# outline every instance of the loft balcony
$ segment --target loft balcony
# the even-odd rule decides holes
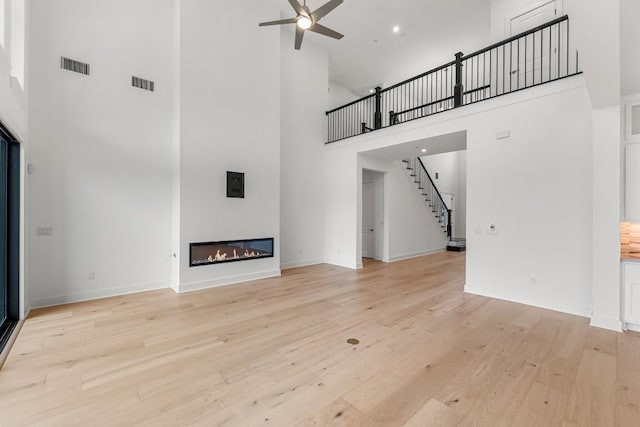
[[[549,22],[467,55],[458,52],[453,61],[387,88],[376,88],[375,93],[344,105],[327,112],[328,126],[327,145],[341,140],[447,111],[580,74],[578,50],[571,50],[569,34],[569,18],[565,15]]]

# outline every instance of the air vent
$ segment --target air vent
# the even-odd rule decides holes
[[[155,82],[138,77],[134,76],[132,76],[132,86],[138,88],[149,91],[154,92],[155,88]]]
[[[61,68],[67,70],[78,73],[86,75],[90,75],[90,64],[85,63],[68,58],[64,57],[61,57]]]

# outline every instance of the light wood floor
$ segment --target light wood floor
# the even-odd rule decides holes
[[[618,334],[588,327],[587,319],[463,293],[464,254],[444,253],[391,264],[367,262],[365,270],[355,271],[324,265],[286,271],[283,277],[181,295],[165,290],[38,310],[30,315],[0,375],[0,423],[3,427],[35,424],[69,426],[121,425],[286,426],[304,425],[423,426],[475,425],[480,426],[640,426],[640,334]],[[361,341],[356,345],[346,344],[351,337]]]

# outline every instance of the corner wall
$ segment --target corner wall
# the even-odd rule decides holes
[[[281,236],[281,265],[283,269],[321,263],[323,262],[323,246],[324,234],[322,189],[324,172],[321,161],[324,143],[326,142],[327,126],[325,114],[328,100],[328,54],[315,46],[311,40],[305,40],[303,49],[294,51],[294,30],[290,27],[282,27],[281,32],[281,124],[280,160],[281,198],[280,220]]]
[[[186,291],[272,276],[280,274],[280,35],[279,28],[260,28],[255,24],[271,17],[276,9],[270,0],[249,5],[245,2],[228,2],[222,13],[218,3],[207,0],[181,1],[180,152],[180,247],[173,250],[181,252],[179,291]],[[275,237],[274,258],[189,268],[189,243]],[[245,199],[226,198],[226,171],[245,172]]]

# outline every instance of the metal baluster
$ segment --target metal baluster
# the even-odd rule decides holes
[[[566,41],[567,61],[566,68],[567,72],[567,76],[569,75],[569,71],[570,49],[569,29],[569,20],[567,20],[566,23]]]
[[[561,35],[561,25],[557,23],[557,74],[556,78],[560,78],[560,72],[561,68],[560,67],[561,47],[560,43]]]

